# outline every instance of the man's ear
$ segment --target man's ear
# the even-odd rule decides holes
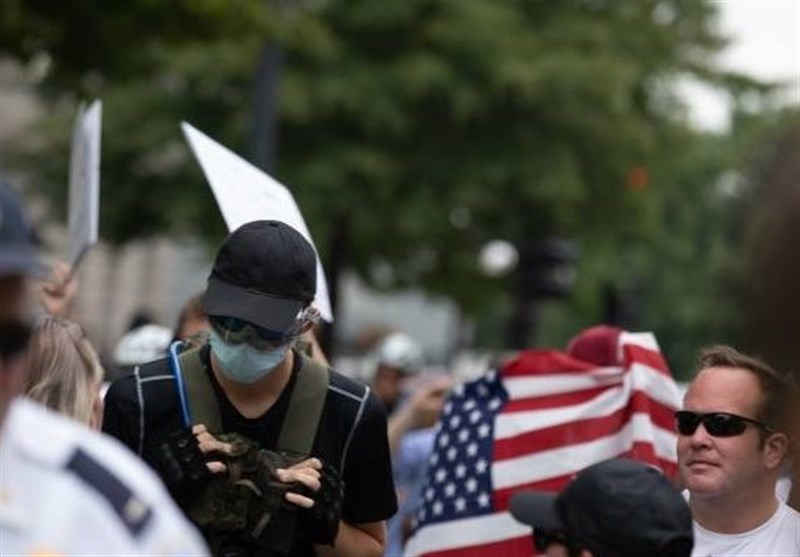
[[[765,466],[770,470],[779,469],[783,464],[787,455],[789,444],[789,439],[787,435],[783,433],[774,433],[767,438],[764,444],[764,456]]]
[[[578,555],[581,557],[593,557],[593,554],[588,550],[581,550],[580,554]]]

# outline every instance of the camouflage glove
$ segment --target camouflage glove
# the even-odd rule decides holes
[[[344,494],[344,483],[333,466],[324,463],[320,477],[321,488],[311,496],[314,500],[314,505],[308,510],[311,526],[313,543],[333,546],[338,530],[341,517]]]
[[[152,462],[167,487],[177,501],[182,505],[214,476],[206,466],[206,456],[200,451],[197,439],[190,429],[180,429],[155,442],[149,451]]]
[[[221,532],[234,532],[242,530],[247,524],[249,509],[253,502],[262,496],[262,492],[258,485],[257,473],[259,469],[257,458],[258,445],[245,437],[234,433],[214,435],[217,440],[229,446],[229,451],[224,454],[214,451],[206,453],[206,460],[223,462],[228,470],[224,473],[213,474],[213,478],[205,485],[198,488],[186,510],[188,515],[193,522],[205,530]]]

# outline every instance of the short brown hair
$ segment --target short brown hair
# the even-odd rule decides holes
[[[717,345],[701,349],[698,359],[698,373],[703,370],[714,367],[722,367],[742,369],[749,371],[756,377],[763,393],[755,418],[769,426],[776,431],[786,432],[790,424],[794,394],[796,390],[789,376],[780,373],[761,359],[744,354],[729,346]]]

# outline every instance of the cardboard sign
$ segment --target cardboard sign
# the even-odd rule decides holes
[[[96,100],[86,109],[82,106],[79,112],[73,132],[69,176],[69,207],[68,211],[69,249],[68,256],[73,272],[86,252],[98,239],[99,207],[101,126],[102,101]]]
[[[187,123],[183,121],[182,130],[210,185],[229,231],[232,231],[249,222],[257,220],[278,220],[284,222],[299,231],[317,251],[299,208],[291,192],[283,185],[258,168],[237,155]],[[321,262],[317,253],[317,288],[315,304],[320,311],[322,318],[329,322],[333,322],[333,317],[326,280]]]

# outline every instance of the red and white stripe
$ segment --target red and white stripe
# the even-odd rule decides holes
[[[530,556],[533,552],[530,528],[515,521],[507,510],[510,494],[522,489],[560,490],[577,472],[594,463],[617,456],[627,456],[656,466],[672,477],[676,470],[676,440],[673,413],[680,405],[680,393],[651,333],[622,333],[618,339],[622,366],[598,368],[556,351],[531,351],[524,353],[501,371],[503,384],[510,398],[494,421],[494,440],[491,474],[493,486],[493,514],[427,525],[417,531],[406,546],[405,555],[432,557]]]

